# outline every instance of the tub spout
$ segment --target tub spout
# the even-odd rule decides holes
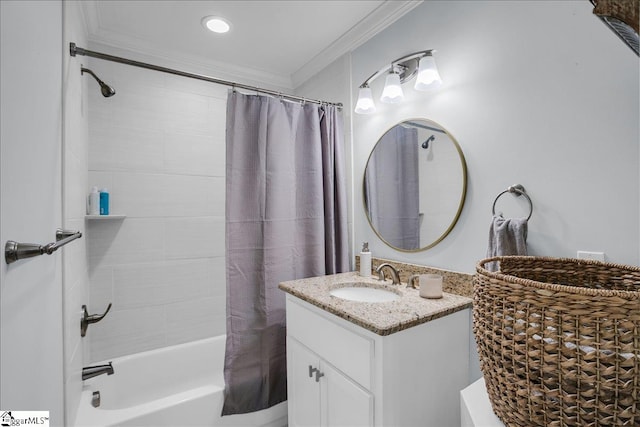
[[[82,379],[83,381],[96,376],[104,374],[111,375],[114,373],[114,368],[113,370],[112,362],[108,362],[110,363],[106,365],[100,365],[85,367],[82,370]]]

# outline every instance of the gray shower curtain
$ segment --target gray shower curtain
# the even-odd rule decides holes
[[[408,128],[398,125],[384,134],[374,149],[369,160],[365,172],[364,185],[364,194],[368,213],[372,226],[384,240],[393,246],[407,250],[420,249],[419,174],[419,149],[417,128]]]
[[[224,373],[226,386],[223,415],[252,412],[266,408],[286,400],[286,353],[285,296],[277,287],[280,281],[349,271],[348,240],[346,216],[346,185],[344,168],[342,116],[335,107],[315,104],[299,104],[259,95],[244,95],[230,90],[227,104],[226,179],[227,338]]]

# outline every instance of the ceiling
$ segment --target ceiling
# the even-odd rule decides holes
[[[420,1],[381,0],[290,0],[180,1],[158,0],[128,1],[92,0],[82,2],[88,30],[90,44],[116,48],[160,58],[167,58],[187,64],[198,64],[206,69],[236,76],[236,81],[251,81],[292,90],[343,54],[354,49],[422,2]],[[231,32],[221,35],[210,32],[201,25],[202,18],[209,15],[222,16],[231,22]]]

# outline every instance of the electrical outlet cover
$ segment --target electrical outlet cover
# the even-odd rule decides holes
[[[580,251],[577,251],[577,258],[580,259],[590,260],[605,261],[605,253],[603,252]]]

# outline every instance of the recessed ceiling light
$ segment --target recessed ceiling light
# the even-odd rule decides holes
[[[218,33],[225,33],[229,31],[231,26],[229,22],[225,19],[221,17],[215,16],[207,16],[202,19],[202,23],[204,27],[213,32]]]

